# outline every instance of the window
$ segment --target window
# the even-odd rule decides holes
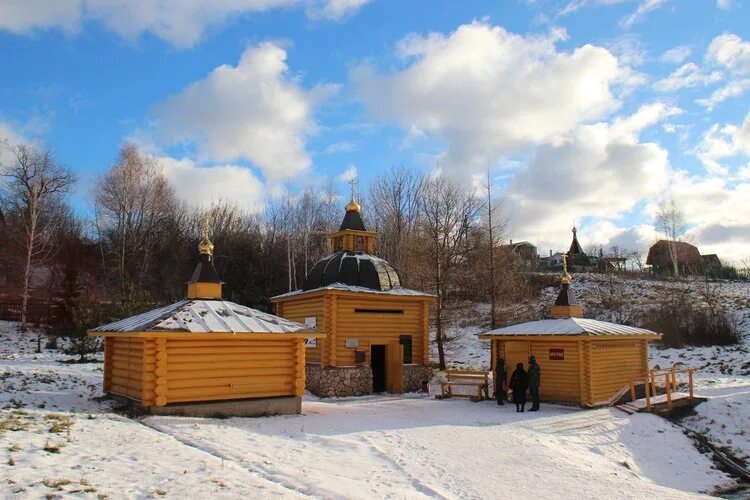
[[[361,236],[357,236],[355,240],[355,250],[358,252],[364,252],[365,250],[365,245],[364,238]]]
[[[412,336],[408,335],[401,335],[399,338],[399,342],[403,347],[403,364],[411,364],[413,359],[412,350]]]

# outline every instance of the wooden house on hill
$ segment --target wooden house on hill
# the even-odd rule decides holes
[[[200,259],[187,286],[186,298],[176,303],[93,329],[89,335],[105,337],[104,391],[110,395],[127,399],[152,414],[201,416],[226,415],[251,416],[294,413],[301,412],[301,398],[305,389],[305,340],[322,338],[324,334],[300,324],[227,301],[222,300],[222,283],[213,264],[213,249],[206,226],[200,246]]]
[[[700,272],[702,265],[702,260],[701,255],[697,247],[686,242],[664,240],[660,240],[649,248],[646,264],[650,266],[655,273],[673,273],[673,267],[670,246],[673,246],[680,274],[692,274]]]
[[[551,318],[508,326],[480,334],[479,339],[491,341],[491,366],[496,370],[498,358],[504,358],[508,379],[518,362],[526,367],[530,356],[534,355],[541,368],[540,395],[543,401],[568,403],[588,407],[606,405],[613,396],[636,377],[642,376],[648,372],[648,343],[661,339],[661,334],[640,328],[583,318],[583,311],[570,287],[571,279],[565,266],[559,294],[551,310]]]
[[[430,304],[435,297],[427,293],[402,288],[398,274],[391,264],[373,254],[376,233],[367,230],[361,216],[361,208],[352,195],[339,230],[329,235],[333,253],[317,262],[306,277],[302,289],[271,298],[279,316],[316,327],[327,333],[327,337],[307,342],[307,389],[319,396],[346,396],[385,392],[398,393],[418,390],[424,382],[430,379],[428,340]]]

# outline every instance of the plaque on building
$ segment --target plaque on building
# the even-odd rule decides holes
[[[358,347],[358,339],[354,338],[349,338],[351,339],[346,339],[346,348],[355,349]]]
[[[552,360],[564,360],[564,349],[558,348],[550,348],[549,351],[549,359]]]

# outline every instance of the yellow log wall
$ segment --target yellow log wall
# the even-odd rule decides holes
[[[105,357],[110,361],[109,365],[105,365],[105,391],[141,400],[144,375],[144,339],[138,339],[109,337],[106,341],[106,350]]]
[[[630,383],[631,379],[643,375],[646,371],[646,359],[647,340],[587,340],[589,352],[589,367],[588,374],[590,383],[591,403],[600,403],[607,400],[626,385]]]
[[[277,303],[277,315],[299,323],[304,324],[306,317],[315,317],[317,324],[316,328],[321,331],[327,331],[327,327],[326,323],[328,317],[325,313],[324,302],[322,294],[318,296],[293,300],[289,300]],[[313,348],[306,348],[306,357],[308,363],[328,363],[329,357],[326,350],[327,342],[327,338],[317,338],[317,347]]]
[[[300,392],[300,339],[259,340],[249,339],[224,340],[158,339],[166,342],[165,357],[165,382],[156,384],[157,389],[155,397],[163,396],[166,404],[185,402],[281,396],[293,396]],[[164,387],[163,394],[158,391],[160,385]],[[304,373],[301,381],[304,387]]]
[[[424,300],[395,300],[391,298],[383,299],[376,296],[367,296],[357,294],[350,296],[339,295],[337,298],[335,348],[336,364],[340,366],[355,365],[355,349],[346,347],[346,339],[353,338],[358,339],[358,350],[365,350],[365,365],[370,363],[370,345],[398,343],[400,335],[410,335],[412,339],[412,363],[425,363],[427,332],[425,325],[429,324],[424,320],[424,314],[430,310],[424,306]],[[354,309],[393,309],[404,310],[402,314],[356,313]]]
[[[578,342],[574,341],[569,342],[540,340],[538,341],[531,341],[530,348],[531,355],[535,356],[541,370],[540,398],[544,400],[581,403]],[[564,349],[564,360],[550,359],[549,349]],[[528,369],[528,363],[524,363],[525,368]]]

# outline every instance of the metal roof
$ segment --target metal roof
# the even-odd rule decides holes
[[[92,332],[160,332],[229,333],[320,333],[299,323],[230,302],[219,300],[204,300],[196,299],[182,301],[160,308],[95,328]]]
[[[397,296],[412,296],[435,297],[435,295],[420,291],[403,288],[395,288],[388,290],[378,290],[360,286],[348,285],[337,282],[329,285],[309,290],[303,290],[301,289],[272,297],[274,299],[292,297],[298,295],[310,293],[323,290],[346,291],[350,292]]]
[[[627,336],[634,335],[659,337],[658,333],[645,329],[591,319],[577,318],[562,318],[558,319],[547,319],[522,323],[505,327],[479,334],[479,336],[532,336],[536,335],[543,336],[561,335],[578,336]]]

